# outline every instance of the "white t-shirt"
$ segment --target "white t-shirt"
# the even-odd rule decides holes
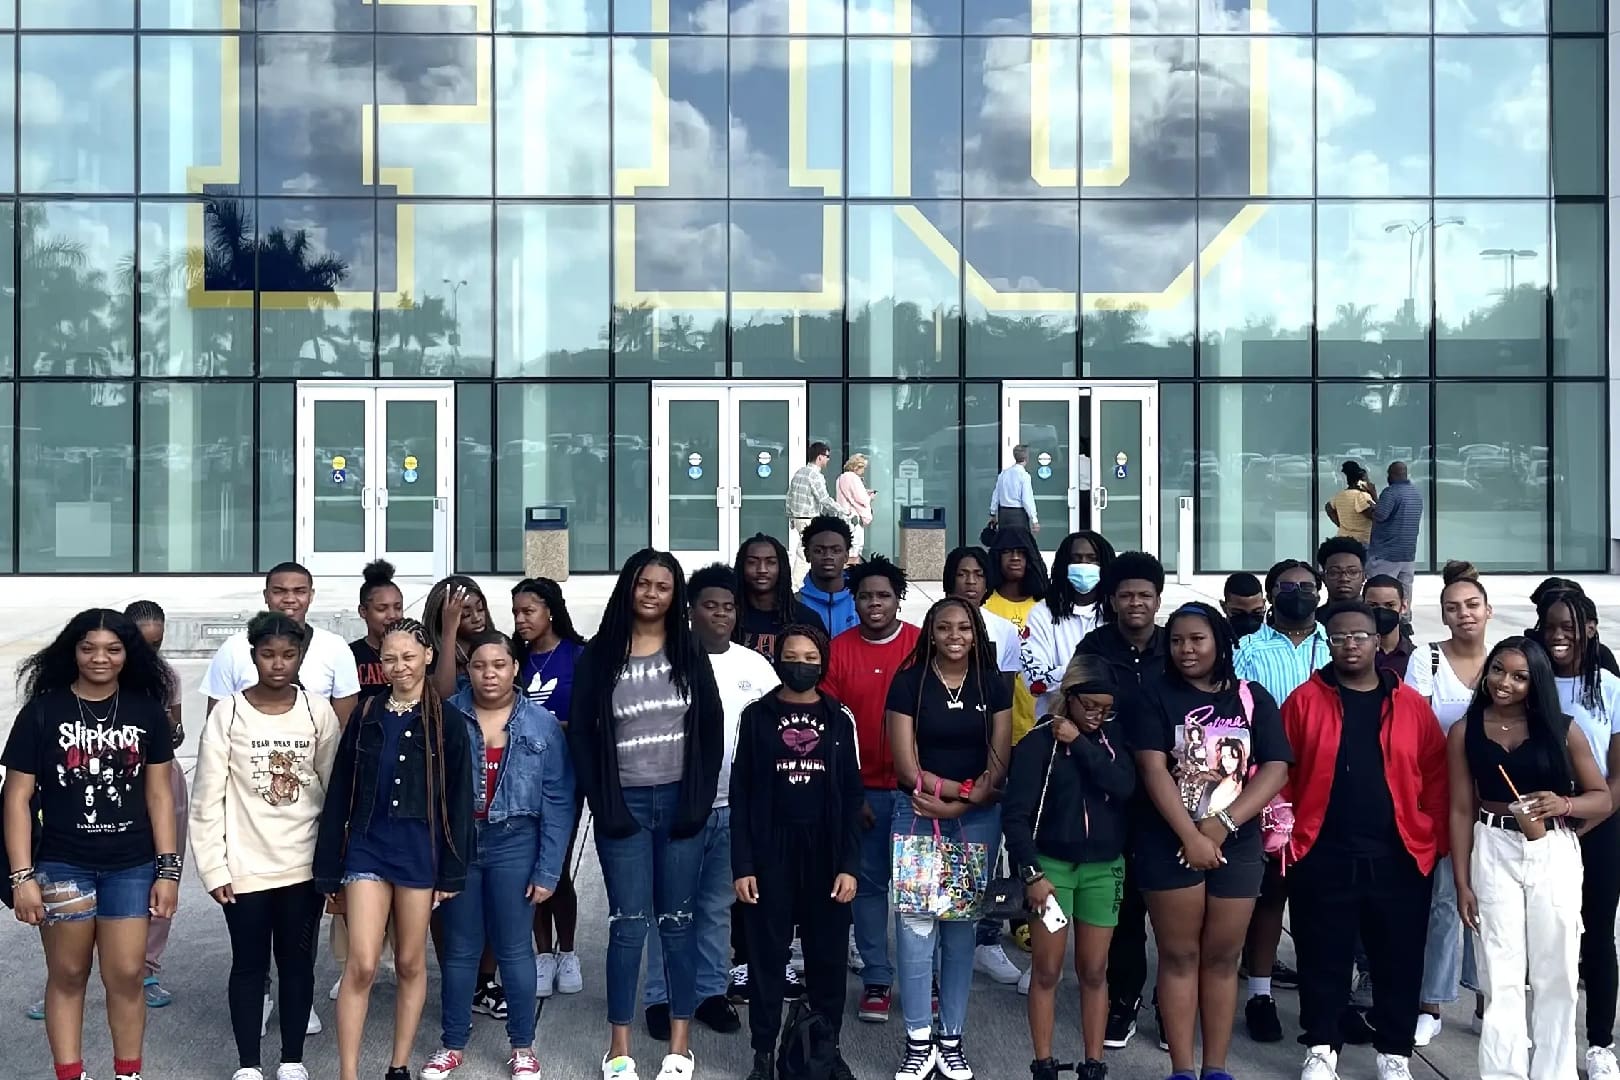
[[[729,806],[730,777],[737,745],[741,716],[746,707],[780,684],[780,680],[772,664],[759,653],[749,648],[733,644],[724,653],[708,653],[723,705],[724,721],[724,748],[715,808]]]
[[[311,627],[309,640],[299,672],[298,682],[308,693],[335,701],[358,694],[360,689],[357,667],[348,643],[332,631]],[[208,668],[200,688],[205,696],[218,700],[223,700],[258,683],[258,676],[245,630],[229,637],[217,651]]]
[[[1001,672],[1017,674],[1021,669],[1020,646],[1020,633],[1016,625],[1004,617],[981,607],[979,611],[997,656],[998,668]]]
[[[1610,741],[1620,720],[1620,679],[1607,670],[1600,670],[1599,699],[1595,708],[1590,709],[1579,701],[1581,694],[1581,678],[1556,678],[1560,701],[1564,710],[1587,735],[1601,773],[1608,778],[1608,754]]]
[[[1405,682],[1429,702],[1443,730],[1448,732],[1455,723],[1463,718],[1474,695],[1474,690],[1463,683],[1456,674],[1444,650],[1435,643],[1431,643],[1426,647],[1420,647],[1410,655]],[[1439,658],[1437,671],[1435,664],[1436,654]]]

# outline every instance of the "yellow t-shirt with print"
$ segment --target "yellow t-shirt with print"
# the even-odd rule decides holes
[[[1019,601],[1011,601],[993,591],[982,605],[989,611],[1010,621],[1017,629],[1022,640],[1026,643],[1021,646],[1021,656],[1027,652],[1027,638],[1026,619],[1038,601],[1032,598]],[[1024,676],[1020,673],[1015,680],[1012,711],[1012,742],[1016,745],[1035,725],[1035,701],[1028,687]]]

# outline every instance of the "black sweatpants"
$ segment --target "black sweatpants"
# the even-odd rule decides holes
[[[759,903],[746,906],[745,927],[750,960],[749,1021],[754,1052],[774,1052],[780,1031],[788,961],[796,924],[799,932],[805,964],[806,993],[811,1007],[826,1020],[835,1034],[841,1030],[845,1002],[850,905],[838,903],[830,897],[836,872],[825,854],[809,850],[804,831],[794,840],[784,837],[775,866],[758,868]]]
[[[302,1063],[307,1024],[314,997],[314,965],[324,899],[311,881],[300,884],[235,896],[235,902],[223,906],[232,946],[232,962],[228,985],[228,1001],[240,1068],[258,1068],[261,1062],[262,999],[274,955],[279,988],[280,1062]]]
[[[1302,1044],[1327,1045],[1338,1051],[1342,1043],[1340,1017],[1349,999],[1357,928],[1367,953],[1374,987],[1374,1005],[1368,1016],[1377,1034],[1374,1045],[1378,1053],[1410,1057],[1419,1010],[1432,881],[1404,851],[1393,857],[1374,860],[1340,857],[1328,852],[1312,851],[1287,872],[1294,944],[1298,961]]]
[[[1147,975],[1146,949],[1148,914],[1145,898],[1137,884],[1133,870],[1133,860],[1128,853],[1125,860],[1125,873],[1122,902],[1117,925],[1110,943],[1107,972],[1107,980],[1111,1004],[1129,1009],[1139,1007]]]
[[[1579,969],[1581,978],[1585,981],[1587,1039],[1592,1047],[1612,1047],[1620,980],[1613,929],[1620,900],[1620,814],[1608,818],[1581,839],[1583,869],[1582,934]]]

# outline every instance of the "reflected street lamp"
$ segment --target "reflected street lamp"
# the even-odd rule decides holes
[[[1408,288],[1407,307],[1408,315],[1416,322],[1415,304],[1417,277],[1417,263],[1422,253],[1427,233],[1449,225],[1463,226],[1467,223],[1461,216],[1449,216],[1437,219],[1432,218],[1421,221],[1413,219],[1390,221],[1383,226],[1386,233],[1405,232],[1408,236]]]
[[[459,289],[468,285],[466,280],[458,280],[454,282],[447,278],[442,278],[442,283],[450,287],[452,297],[451,312],[452,326],[449,339],[453,354],[453,362],[459,369],[460,351],[459,312]]]
[[[1516,286],[1516,263],[1519,259],[1536,257],[1539,253],[1533,249],[1517,248],[1488,248],[1480,251],[1480,257],[1490,259],[1501,259],[1504,264],[1504,295],[1511,295]]]

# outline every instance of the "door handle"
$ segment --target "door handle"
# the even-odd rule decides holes
[[[1109,503],[1108,492],[1107,487],[1100,487],[1095,489],[1096,495],[1096,509],[1101,510],[1106,509]]]
[[[721,486],[716,488],[716,504],[717,509],[726,509],[729,504],[729,488]]]
[[[386,488],[382,486],[379,486],[375,489],[376,496],[375,507],[380,510],[385,509],[390,505]]]
[[[441,496],[434,498],[433,503],[435,512],[448,512],[448,498]]]
[[[368,486],[362,486],[360,490],[359,499],[359,504],[362,509],[368,508],[371,504],[371,493],[372,489]]]
[[[732,509],[740,509],[742,501],[741,486],[735,486],[730,489],[731,495],[731,501],[730,505]]]
[[[1067,492],[1067,504],[1070,509],[1079,509],[1079,487],[1070,487]]]

